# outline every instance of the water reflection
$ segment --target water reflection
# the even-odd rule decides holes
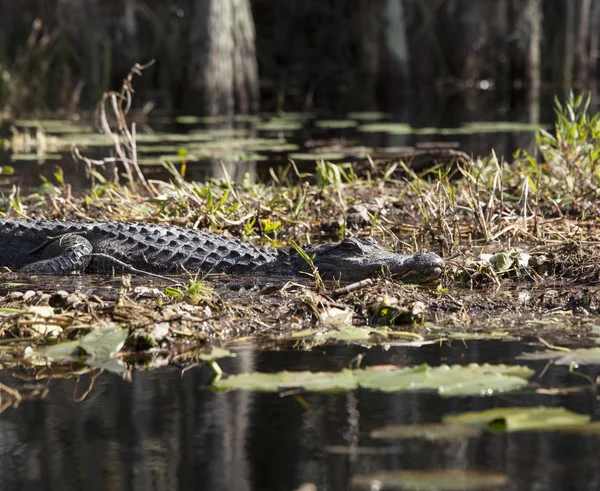
[[[353,476],[385,470],[451,468],[489,470],[509,475],[509,489],[594,489],[600,485],[596,458],[600,449],[598,437],[549,432],[501,435],[485,434],[481,437],[443,443],[412,440],[386,442],[370,439],[370,432],[382,425],[436,422],[445,414],[467,410],[516,405],[560,405],[597,418],[599,411],[594,389],[564,396],[526,393],[481,399],[469,397],[444,399],[433,393],[407,393],[389,394],[360,390],[347,393],[325,394],[296,392],[285,395],[239,392],[216,394],[207,388],[213,375],[206,365],[183,371],[173,366],[152,371],[134,370],[130,382],[108,373],[78,378],[31,382],[16,374],[0,373],[0,383],[22,389],[35,383],[50,387],[46,400],[27,401],[0,414],[0,489],[23,489],[131,489],[292,490],[309,481],[320,489],[347,490]],[[511,361],[523,348],[518,342],[487,342],[425,347],[421,349],[395,347],[388,351],[355,347],[327,347],[309,352],[292,351],[258,352],[249,347],[238,350],[237,358],[220,362],[227,373],[292,369],[340,370],[361,352],[367,364],[457,363]],[[582,379],[561,366],[532,381],[554,387],[582,385]],[[531,365],[540,372],[545,364]]]
[[[138,128],[139,160],[146,178],[168,180],[173,176],[160,164],[161,159],[179,163],[181,151],[188,159],[185,176],[189,180],[202,182],[211,177],[222,177],[225,170],[232,179],[241,182],[245,177],[253,181],[270,179],[269,168],[287,164],[291,155],[307,152],[316,154],[315,159],[309,159],[303,167],[312,169],[319,155],[340,151],[346,161],[360,161],[367,153],[376,160],[378,153],[383,153],[384,158],[394,159],[395,149],[419,147],[422,143],[448,145],[474,156],[488,156],[493,149],[497,156],[510,160],[515,150],[521,148],[535,153],[535,131],[482,131],[475,126],[470,131],[447,134],[434,131],[424,134],[388,134],[384,132],[369,133],[361,131],[358,126],[344,129],[323,128],[318,126],[319,120],[332,118],[345,119],[347,114],[301,114],[300,119],[292,121],[300,126],[297,130],[265,129],[245,121],[198,123],[185,125],[157,120],[151,126]],[[541,103],[532,112],[532,105],[521,100],[521,92],[514,92],[519,102],[512,107],[500,105],[495,92],[466,90],[449,93],[426,92],[416,95],[398,108],[386,107],[384,119],[409,125],[414,128],[446,130],[479,121],[502,122],[551,123],[555,117],[552,111],[556,90],[544,91],[540,96]],[[57,166],[64,172],[65,179],[76,193],[89,187],[91,180],[82,162],[75,162],[70,154],[73,135],[59,133],[59,137],[69,142],[63,152],[45,156],[33,138],[32,148],[13,150],[16,156],[0,148],[0,167],[9,165],[14,171],[14,175],[0,175],[0,190],[8,192],[14,184],[29,190],[42,184],[42,177],[54,183]],[[91,141],[81,146],[86,158],[101,159],[108,156],[111,150]],[[115,168],[111,165],[93,169],[109,178],[114,177]],[[189,137],[191,133],[201,133],[199,140],[184,138],[180,141],[171,137],[178,135]],[[245,140],[249,146],[238,148],[232,142]],[[20,128],[25,135],[30,133],[32,128]],[[265,143],[262,139],[273,142],[271,147]],[[44,146],[45,150],[51,153],[56,151]],[[358,120],[358,125],[370,122]],[[294,149],[281,150],[291,145]],[[273,114],[262,118],[274,118]]]

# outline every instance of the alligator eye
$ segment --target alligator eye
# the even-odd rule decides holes
[[[361,242],[366,245],[377,246],[378,246],[378,244],[376,240],[372,237],[365,237],[360,239]]]
[[[356,240],[352,238],[346,238],[339,243],[340,247],[349,249],[357,247],[356,246]]]

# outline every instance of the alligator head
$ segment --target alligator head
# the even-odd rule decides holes
[[[376,276],[380,274],[389,274],[398,279],[408,282],[427,282],[439,277],[445,264],[444,260],[436,254],[431,252],[423,252],[412,255],[407,255],[390,252],[380,247],[373,238],[347,238],[340,242],[306,247],[305,250],[308,255],[313,257],[313,262],[324,278],[337,278],[354,281]],[[300,271],[307,271],[308,267],[305,262],[304,267],[297,266]]]

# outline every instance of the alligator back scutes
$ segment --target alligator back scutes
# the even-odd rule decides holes
[[[45,259],[43,248],[31,253],[50,238],[70,234],[82,235],[91,243],[94,253],[111,257],[138,269],[152,273],[187,272],[192,274],[214,272],[247,272],[252,268],[273,260],[275,252],[256,247],[250,243],[219,235],[176,226],[168,226],[127,222],[80,222],[0,218],[0,247],[5,249],[2,259],[2,265],[18,269],[32,262]],[[116,270],[114,265],[100,256],[91,260],[88,270],[92,272],[105,273]]]

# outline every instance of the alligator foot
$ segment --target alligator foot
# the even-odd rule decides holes
[[[26,265],[20,269],[20,272],[35,274],[54,274],[58,275],[75,274],[83,273],[88,266],[91,259],[90,254],[93,248],[91,243],[85,238],[77,234],[67,234],[49,239],[28,253],[31,254],[40,250],[45,258]]]

